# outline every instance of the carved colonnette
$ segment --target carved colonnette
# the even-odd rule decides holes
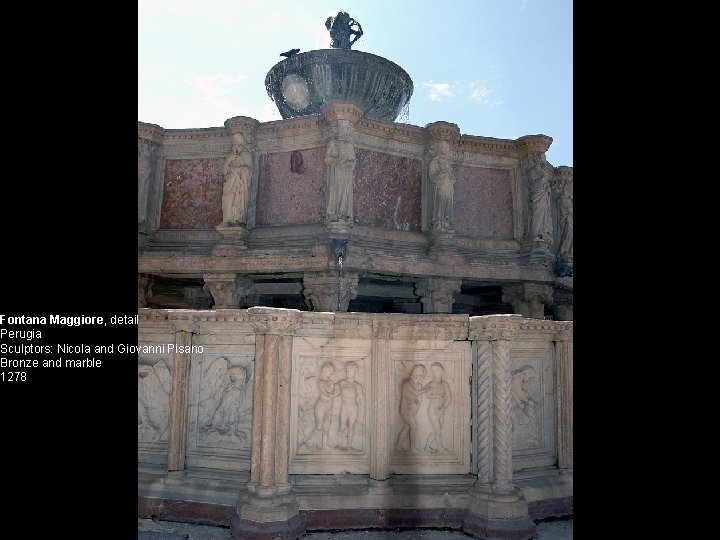
[[[572,473],[573,467],[573,344],[572,323],[560,323],[555,336],[556,358],[556,395],[558,411],[558,466],[562,472]]]
[[[513,409],[511,341],[517,335],[519,324],[522,319],[518,316],[496,315],[498,316],[470,317],[470,339],[476,341],[476,399],[478,414],[476,446],[478,454],[478,475],[476,483],[470,493],[468,512],[463,523],[463,530],[483,537],[495,535],[497,530],[510,526],[519,537],[530,537],[535,531],[534,523],[529,519],[528,506],[522,491],[513,484]]]
[[[261,531],[262,538],[270,538],[280,534],[282,538],[293,538],[301,535],[305,528],[304,519],[299,513],[299,506],[289,481],[288,471],[289,457],[289,426],[291,395],[291,375],[293,351],[293,335],[302,319],[299,311],[268,308],[250,308],[247,313],[255,332],[255,378],[253,394],[253,415],[251,437],[251,466],[250,481],[246,484],[247,493],[239,495],[236,507],[237,514],[231,521],[232,534],[237,538],[249,537]]]
[[[138,459],[144,463],[167,464],[169,469],[250,471],[249,483],[239,488],[233,529],[239,538],[246,534],[301,534],[309,509],[340,513],[347,507],[373,508],[391,504],[404,509],[403,486],[421,480],[415,507],[424,512],[449,504],[457,517],[451,526],[485,537],[510,523],[519,537],[533,530],[522,486],[531,486],[532,504],[542,502],[542,492],[525,478],[519,486],[514,474],[520,469],[549,470],[557,465],[565,474],[564,493],[572,493],[572,323],[524,319],[517,315],[486,316],[331,313],[265,308],[206,311],[141,309],[139,344],[171,343],[196,346],[194,352],[164,356],[167,373],[161,376],[141,355],[138,369],[170,384],[156,395],[166,400],[150,419],[164,415],[164,424],[177,426],[165,440],[153,434],[152,427],[139,428]],[[340,493],[341,502],[328,495],[343,477],[358,493]],[[467,474],[477,472],[476,485],[468,491]],[[444,503],[430,485],[451,493]],[[317,486],[330,490],[318,498]],[[139,393],[139,422],[144,411]],[[174,363],[176,380],[169,379]]]

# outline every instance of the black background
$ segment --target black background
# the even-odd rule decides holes
[[[32,14],[18,10],[5,21],[18,31],[3,37],[4,125],[3,194],[0,204],[2,219],[2,292],[0,296],[0,314],[38,316],[63,315],[111,316],[137,314],[137,246],[135,162],[136,98],[136,12],[98,11],[97,7],[34,6]],[[134,423],[136,357],[103,354],[101,368],[31,368],[26,382],[0,382],[1,453],[4,530],[21,530],[17,537],[134,538],[137,533],[137,432]],[[137,326],[4,326],[7,330],[41,330],[42,340],[2,340],[14,344],[102,344],[137,343]]]

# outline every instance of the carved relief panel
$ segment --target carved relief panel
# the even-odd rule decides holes
[[[471,355],[469,342],[438,341],[422,342],[393,341],[391,345],[391,378],[389,402],[392,410],[388,423],[390,434],[390,472],[412,474],[419,473],[460,474],[470,472],[470,377]]]
[[[149,463],[167,463],[168,424],[170,403],[170,394],[172,382],[172,355],[166,355],[138,354],[138,461]]]
[[[371,412],[370,389],[370,340],[305,338],[294,341],[291,401],[290,445],[290,474],[319,473],[350,473],[365,474],[369,472],[369,438],[368,425]]]
[[[553,351],[551,342],[515,341],[511,349],[512,367],[511,387],[513,407],[512,421],[513,431],[513,469],[553,465],[556,460],[555,440],[556,436],[555,420]]]
[[[254,369],[254,336],[227,337],[200,335],[196,341],[203,344],[203,353],[193,355],[191,371],[189,403],[187,465],[192,466],[238,470],[250,470],[250,460]],[[226,341],[238,341],[231,345]],[[216,343],[221,340],[227,343]]]

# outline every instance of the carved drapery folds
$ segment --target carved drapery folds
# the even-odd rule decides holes
[[[359,274],[350,272],[344,273],[338,274],[325,273],[307,274],[303,275],[303,293],[307,306],[314,311],[321,311],[346,312],[350,301],[356,297],[358,292]]]
[[[451,151],[455,146],[460,137],[459,127],[455,124],[444,122],[437,122],[426,125],[428,139],[426,143],[427,177],[425,192],[428,229],[452,234],[453,210],[455,171],[451,161]]]
[[[517,145],[521,153],[520,164],[520,171],[523,178],[527,196],[526,200],[527,208],[525,223],[525,237],[532,247],[547,250],[552,242],[553,228],[551,205],[551,187],[550,182],[555,172],[546,161],[545,154],[553,139],[544,135],[536,135],[518,138]]]
[[[238,227],[247,228],[249,220],[248,218],[255,147],[255,129],[258,123],[255,119],[244,117],[235,117],[225,121],[225,126],[231,136],[232,148],[225,160],[223,167],[224,182],[223,186],[222,201],[223,220],[222,227]]]
[[[329,138],[324,159],[326,170],[328,201],[326,212],[326,223],[331,224],[336,223],[348,225],[353,224],[353,182],[356,164],[355,142],[356,134],[355,125],[362,115],[362,109],[353,104],[340,102],[334,102],[326,106],[322,111],[323,118],[328,127],[327,132]]]
[[[145,139],[138,138],[138,225],[144,227],[147,217],[147,210],[148,196],[150,181],[155,166],[157,145]]]
[[[557,215],[556,252],[558,259],[568,264],[572,267],[573,259],[573,168],[562,166],[556,168],[556,174],[554,183],[557,194]]]
[[[415,287],[415,294],[420,297],[420,300],[423,306],[423,313],[452,313],[452,306],[455,294],[460,292],[462,281],[463,280],[437,277],[417,279]]]
[[[547,284],[529,283],[502,285],[502,302],[511,304],[515,313],[527,318],[544,319],[544,306],[553,304],[553,288]]]

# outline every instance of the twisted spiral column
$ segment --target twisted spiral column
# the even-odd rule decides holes
[[[493,413],[494,417],[493,430],[493,444],[494,482],[500,490],[512,488],[512,412],[511,371],[509,345],[509,340],[500,339],[494,342],[493,351],[492,375],[493,383]]]
[[[490,341],[478,341],[477,346],[477,416],[477,425],[476,442],[478,466],[478,482],[482,484],[489,484],[493,479],[493,401],[492,378],[492,345]]]

